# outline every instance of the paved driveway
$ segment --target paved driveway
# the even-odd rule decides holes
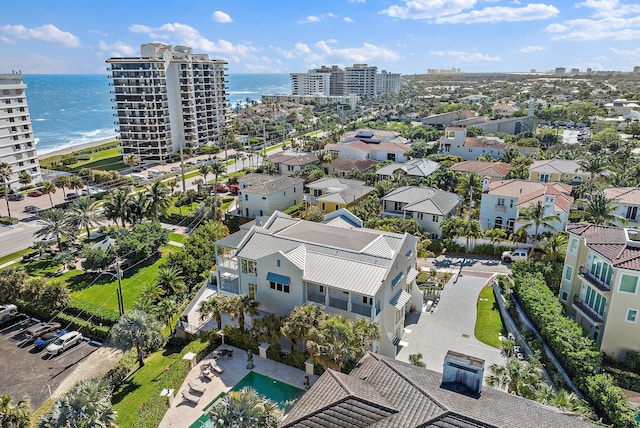
[[[444,288],[438,305],[432,313],[419,312],[408,316],[409,321],[406,326],[403,341],[407,343],[397,355],[397,360],[408,361],[410,354],[421,353],[428,368],[435,371],[442,372],[443,361],[448,349],[474,356],[485,360],[485,370],[493,363],[503,364],[504,360],[498,349],[490,347],[478,341],[474,336],[474,329],[476,317],[476,303],[480,291],[491,275],[491,272],[478,272],[472,271],[466,272],[464,268],[462,275],[453,278]]]

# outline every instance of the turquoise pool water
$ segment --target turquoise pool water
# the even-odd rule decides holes
[[[230,391],[237,391],[247,386],[254,388],[260,394],[274,401],[286,412],[289,408],[292,402],[298,399],[304,394],[304,390],[276,380],[267,376],[251,371],[234,386]],[[210,427],[207,410],[221,400],[227,393],[221,393],[210,403],[204,409],[205,413],[195,422],[189,428],[205,428]]]

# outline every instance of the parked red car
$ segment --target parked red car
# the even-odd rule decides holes
[[[44,195],[44,193],[39,190],[34,190],[30,192],[29,191],[28,196],[33,197],[39,197]]]
[[[219,183],[216,188],[216,192],[220,193],[224,193],[229,192],[229,187],[224,183]]]
[[[229,192],[234,195],[236,195],[238,194],[240,190],[240,186],[237,184],[232,184],[228,186],[229,188]]]

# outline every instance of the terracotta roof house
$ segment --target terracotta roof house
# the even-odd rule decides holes
[[[478,157],[484,155],[488,155],[496,159],[501,158],[507,147],[514,147],[525,156],[536,153],[540,150],[535,147],[511,146],[505,143],[501,139],[494,137],[467,137],[467,127],[447,127],[444,135],[440,138],[439,149],[440,154],[460,156],[464,160],[474,160]]]
[[[280,424],[279,428],[421,428],[425,427],[454,428],[550,428],[555,427],[572,428],[596,426],[581,419],[576,415],[492,388],[481,387],[485,361],[471,356],[449,351],[444,361],[442,374],[377,354],[367,353],[358,363],[353,371],[348,375],[328,369],[295,405]]]
[[[316,207],[326,214],[335,211],[345,208],[361,200],[374,191],[374,187],[365,185],[365,183],[361,181],[342,178],[326,177],[310,183],[305,186],[309,191],[304,198],[308,208],[312,206]]]
[[[432,239],[441,237],[441,227],[443,220],[454,215],[458,210],[462,202],[462,198],[457,194],[429,187],[406,186],[404,187],[399,187],[382,198],[382,213],[383,217],[391,217],[410,218],[417,221],[421,229],[429,234]]]
[[[316,165],[319,163],[317,156],[313,153],[299,152],[279,152],[268,157],[267,161],[275,164],[281,174],[286,175],[293,175],[295,172],[300,171],[307,166]]]
[[[378,161],[392,160],[393,161],[403,163],[408,160],[406,153],[412,149],[407,143],[406,145],[407,140],[395,132],[365,129],[362,129],[344,134],[343,143],[335,144],[327,144],[324,149],[331,153],[337,154],[338,157],[359,160],[371,159]]]
[[[510,164],[503,162],[493,162],[469,160],[470,161],[462,161],[451,166],[450,170],[466,173],[474,173],[483,177],[487,176],[493,179],[505,179],[511,167]]]
[[[622,218],[626,219],[628,226],[638,226],[640,223],[640,189],[637,187],[616,187],[614,188],[608,188],[604,190],[604,193],[607,198],[615,200],[616,208],[614,214]],[[618,224],[618,226],[622,226],[622,224]],[[618,221],[615,223],[622,223]]]
[[[569,236],[559,296],[568,313],[575,316],[576,321],[597,344],[601,352],[622,359],[630,351],[640,352],[640,256],[640,229],[626,228],[573,223],[565,226]]]
[[[578,185],[590,181],[590,174],[582,169],[579,163],[575,160],[554,159],[542,160],[533,162],[529,167],[529,181],[552,182],[560,181],[569,182],[573,185]]]
[[[524,223],[518,219],[523,208],[527,208],[539,202],[544,204],[547,215],[557,214],[560,221],[554,221],[552,225],[555,231],[563,230],[568,221],[569,211],[574,199],[571,195],[572,186],[562,183],[549,184],[522,180],[501,180],[493,182],[486,176],[483,180],[483,192],[481,200],[480,217],[480,223],[483,229],[500,228],[504,229],[509,233],[513,233],[522,227]],[[531,225],[527,231],[530,235],[534,233],[534,229]],[[541,226],[537,233],[542,233],[547,229]]]
[[[324,165],[325,174],[332,175],[339,177],[345,177],[354,171],[357,172],[364,172],[373,169],[378,163],[378,161],[370,159],[358,160],[337,157],[329,163]]]
[[[412,178],[425,178],[432,174],[438,168],[439,164],[436,162],[426,159],[420,158],[412,159],[404,163],[395,163],[384,166],[377,170],[376,174],[380,180],[388,179],[394,176],[400,176]]]
[[[497,103],[492,106],[492,112],[494,115],[503,116],[510,116],[514,114],[515,112],[519,111],[519,109],[511,105],[504,103]]]

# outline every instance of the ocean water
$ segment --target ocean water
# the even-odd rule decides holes
[[[113,116],[113,103],[111,99],[109,80],[106,75],[23,75],[24,80],[27,85],[26,93],[35,137],[38,141],[37,148],[39,155],[60,149],[115,136],[116,120]],[[291,93],[289,74],[230,74],[227,96],[227,103],[233,107],[245,105],[247,99],[259,101],[263,94]]]

